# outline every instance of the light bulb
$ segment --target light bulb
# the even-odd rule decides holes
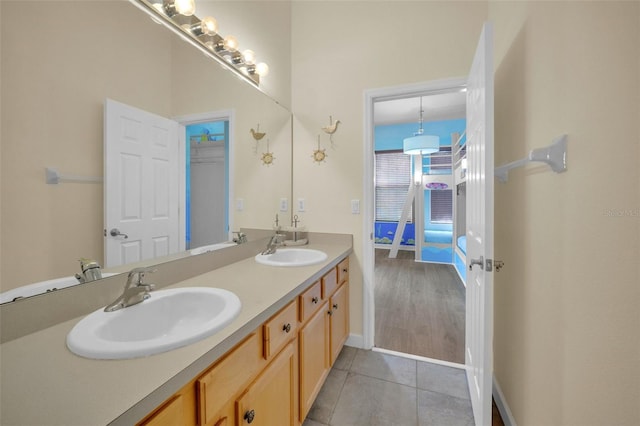
[[[256,70],[255,72],[261,77],[265,77],[269,72],[269,68],[267,64],[263,62],[256,64]]]
[[[192,16],[195,12],[195,0],[174,0],[174,6],[177,12],[185,16]]]
[[[246,49],[248,50],[244,50],[242,54],[244,59],[244,62],[249,65],[250,65],[254,64],[255,60],[255,54],[252,50]]]
[[[200,24],[202,33],[208,35],[212,35],[218,32],[218,25],[216,19],[210,16],[208,16],[203,18]]]
[[[235,36],[230,35],[224,38],[224,49],[230,52],[233,52],[237,50],[238,46],[238,41]]]

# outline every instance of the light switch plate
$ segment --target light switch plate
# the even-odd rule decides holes
[[[243,211],[244,209],[244,201],[242,198],[238,198],[237,200],[236,198],[236,210],[239,211]]]
[[[360,202],[358,199],[354,199],[352,200],[351,201],[351,213],[354,214],[360,214]]]
[[[280,201],[280,211],[283,212],[287,212],[288,210],[288,199],[286,198],[281,198]]]
[[[297,211],[300,212],[305,212],[306,205],[305,200],[306,199],[300,198],[296,201],[298,201],[298,206]]]

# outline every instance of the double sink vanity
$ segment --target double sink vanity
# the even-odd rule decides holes
[[[151,292],[149,298],[138,304],[111,312],[99,309],[4,342],[0,347],[1,365],[0,424],[7,425],[133,425],[298,425],[302,423],[349,334],[349,255],[353,248],[351,235],[316,234],[310,245],[301,250],[284,248],[264,257],[255,256],[262,241],[251,242],[229,249],[224,264],[218,259],[223,253],[211,252],[175,261],[144,278],[151,284],[169,267],[175,280]],[[197,270],[219,264],[195,276],[185,271]],[[122,288],[122,278],[112,277],[114,287]],[[3,313],[2,321],[13,320]]]

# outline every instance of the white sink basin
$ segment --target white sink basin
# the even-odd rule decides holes
[[[196,255],[225,248],[230,247],[237,245],[236,243],[232,242],[225,242],[221,243],[218,243],[205,246],[203,246],[189,250],[191,255]]]
[[[241,302],[235,294],[227,290],[216,288],[200,288],[191,287],[163,290],[151,292],[151,297],[141,303],[112,312],[104,312],[102,308],[90,314],[77,323],[67,336],[67,346],[74,353],[84,357],[96,359],[124,359],[148,356],[185,346],[212,335],[227,325],[237,317],[241,308]]]
[[[0,293],[0,303],[10,302],[21,298],[28,297],[61,289],[81,284],[75,276],[65,277],[43,281],[23,286],[4,292]],[[115,273],[107,273],[103,272],[101,277],[106,278],[117,274]]]
[[[275,253],[267,255],[258,254],[254,257],[256,261],[261,264],[273,266],[282,266],[286,267],[305,266],[321,263],[327,259],[327,254],[319,250],[299,248],[278,248]]]

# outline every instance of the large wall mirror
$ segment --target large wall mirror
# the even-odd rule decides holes
[[[1,251],[0,292],[28,284],[78,273],[80,257],[104,261],[103,184],[63,182],[54,186],[45,182],[45,167],[55,167],[61,173],[79,176],[103,176],[103,123],[104,103],[107,98],[168,118],[190,116],[219,111],[233,111],[232,174],[233,198],[242,200],[242,211],[232,202],[231,231],[244,227],[269,228],[279,208],[279,199],[291,197],[291,113],[285,106],[290,103],[288,58],[282,52],[289,52],[288,29],[275,34],[278,56],[271,60],[267,49],[265,60],[269,62],[270,74],[258,90],[208,58],[126,1],[2,1],[0,5],[2,56],[1,80],[2,88]],[[230,2],[221,2],[220,24],[242,23],[244,19],[271,22],[281,19],[284,26],[289,25],[290,6],[285,2],[254,2],[230,6]],[[267,140],[275,158],[272,164],[266,165],[260,160]],[[268,135],[257,143],[249,130],[258,126]],[[242,8],[252,11],[244,16],[236,16]],[[250,24],[242,28],[246,32],[256,25]],[[252,46],[258,53],[261,46]]]

